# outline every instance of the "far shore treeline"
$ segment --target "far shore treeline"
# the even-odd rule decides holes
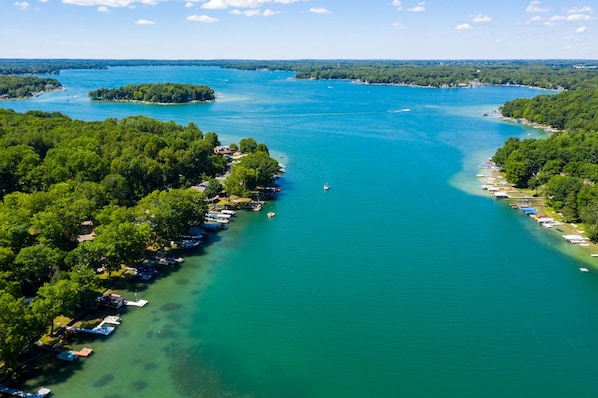
[[[97,296],[108,287],[110,274],[121,269],[122,265],[133,266],[143,260],[148,247],[158,250],[167,248],[185,234],[190,225],[201,225],[208,208],[207,198],[218,194],[250,197],[255,191],[272,183],[279,168],[278,162],[270,157],[267,146],[247,137],[229,147],[244,152],[232,162],[230,156],[218,152],[219,138],[215,132],[202,133],[193,122],[185,126],[141,116],[92,122],[73,120],[58,112],[29,111],[23,114],[0,108],[0,309],[0,376],[16,370],[35,342],[46,333],[52,335],[55,318],[60,315],[72,317],[94,304]],[[82,224],[93,223],[94,239],[79,242]],[[189,187],[207,181],[207,189],[203,193]],[[215,178],[229,172],[229,176],[222,182]],[[101,279],[97,273],[98,268],[108,272]],[[25,305],[25,297],[34,297],[30,305]]]
[[[597,63],[593,60],[345,60],[172,60],[86,60],[64,59],[0,59],[0,75],[31,74],[59,74],[62,69],[106,69],[110,67],[143,66],[206,66],[245,70],[292,71],[297,79],[334,79],[357,80],[374,84],[396,84],[438,87],[459,87],[468,86],[472,83],[488,85],[519,85],[550,89],[597,89],[598,85]]]
[[[117,101],[137,101],[149,103],[172,104],[176,104],[192,102],[203,102],[215,100],[214,90],[204,85],[199,85],[172,83],[138,84],[111,89],[103,88],[91,91],[88,93],[90,100]]]

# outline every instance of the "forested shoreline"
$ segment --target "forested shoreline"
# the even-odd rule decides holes
[[[34,342],[46,333],[53,334],[55,318],[60,315],[71,317],[96,303],[96,298],[106,287],[111,273],[141,262],[150,247],[154,250],[169,248],[193,225],[202,226],[208,208],[207,197],[215,196],[224,188],[238,196],[250,196],[256,189],[272,184],[279,163],[269,155],[267,146],[247,137],[231,147],[246,151],[234,161],[216,150],[220,143],[216,132],[202,133],[193,122],[184,126],[140,116],[92,122],[79,121],[57,112],[30,111],[23,114],[0,108],[0,273],[0,364],[0,375],[16,370]],[[94,239],[79,241],[82,225],[88,222],[93,225]],[[188,187],[201,182],[207,183],[207,190],[202,193]],[[229,172],[231,176],[222,183],[214,178]],[[108,278],[100,278],[97,269],[107,273]],[[25,297],[33,298],[30,305],[25,305]]]
[[[60,82],[56,79],[50,78],[42,78],[31,76],[4,76],[0,75],[0,99],[17,99],[30,97],[46,91],[52,91],[60,89],[62,86]]]
[[[88,95],[91,100],[104,101],[137,101],[149,103],[164,104],[177,104],[193,102],[205,102],[215,100],[214,90],[204,85],[200,85],[169,83],[157,84],[147,84],[125,85],[127,86],[111,89],[103,88],[95,90],[89,92]]]
[[[598,240],[598,161],[598,90],[581,90],[560,93],[555,95],[542,95],[529,99],[518,99],[505,103],[501,109],[502,115],[515,118],[523,118],[532,122],[549,126],[560,130],[552,132],[546,139],[527,139],[509,138],[502,147],[497,150],[493,158],[496,163],[502,170],[508,182],[518,187],[533,189],[536,194],[545,198],[546,204],[560,214],[564,222],[583,223],[587,236],[594,241]]]

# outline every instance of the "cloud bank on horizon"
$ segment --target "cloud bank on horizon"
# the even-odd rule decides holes
[[[200,59],[235,58],[268,59],[332,58],[439,59],[598,59],[598,27],[594,8],[586,4],[559,0],[533,0],[526,2],[514,0],[484,4],[471,0],[448,5],[435,0],[386,0],[337,2],[329,0],[122,0],[19,0],[0,4],[0,35],[14,39],[5,42],[0,57],[47,58],[117,58]]]

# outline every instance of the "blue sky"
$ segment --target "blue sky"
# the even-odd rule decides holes
[[[132,0],[0,0],[0,58],[229,59],[569,59],[598,59],[598,32],[596,0],[521,1],[511,0],[426,0]]]

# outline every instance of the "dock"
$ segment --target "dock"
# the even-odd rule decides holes
[[[28,393],[23,391],[10,388],[2,386],[0,386],[0,392],[3,393],[19,397],[30,398],[42,398],[50,394],[51,390],[47,388],[41,388],[35,393]]]
[[[101,327],[97,326],[92,329],[83,328],[71,327],[67,327],[68,330],[79,332],[95,334],[104,335],[108,335],[112,333],[114,331],[115,327],[111,326],[105,326],[105,325]]]
[[[84,347],[81,350],[77,351],[71,351],[71,352],[79,357],[88,357],[93,351],[93,349],[92,348]]]
[[[142,307],[146,305],[148,302],[147,300],[143,300],[131,301],[126,300],[125,303],[125,305],[130,306]]]
[[[91,329],[83,328],[72,327],[68,327],[67,329],[79,332],[104,335],[109,335],[115,330],[115,326],[107,326],[110,325],[120,325],[120,316],[106,316],[102,322],[98,325]]]

